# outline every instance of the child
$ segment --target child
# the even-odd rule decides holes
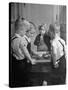
[[[37,35],[35,40],[34,43],[37,47],[37,51],[40,52],[42,52],[42,56],[43,58],[46,52],[47,52],[48,55],[49,53],[51,50],[50,51],[51,47],[50,40],[50,36],[48,35],[47,26],[46,24],[42,24],[44,25],[40,25],[39,28],[39,34]],[[43,85],[47,85],[48,84],[49,86],[50,82],[49,77],[49,73],[44,75],[43,73],[40,79],[40,83]],[[48,69],[49,64],[45,64],[48,66],[46,66]],[[44,66],[43,65],[43,67],[44,67]]]
[[[39,33],[36,37],[35,42],[34,40],[34,45],[38,46],[37,47],[37,51],[50,51],[50,45],[51,47],[50,42],[50,38],[47,33],[47,28],[46,24],[42,24],[44,25],[40,25],[39,28]]]
[[[11,72],[10,75],[10,80],[11,80],[9,85],[13,87],[14,86],[28,86],[29,83],[28,82],[29,77],[28,72],[29,74],[32,65],[30,64],[35,64],[35,59],[32,59],[31,56],[31,51],[32,53],[31,48],[31,40],[30,42],[31,37],[33,37],[35,30],[34,25],[30,23],[30,22],[25,19],[22,20],[20,17],[15,23],[15,28],[16,30],[15,35],[12,39],[11,41],[12,55],[12,60],[10,64],[11,65],[10,72]],[[23,31],[25,31],[25,35],[23,35]]]
[[[52,59],[53,63],[53,67],[52,80],[52,84],[65,84],[66,70],[66,57],[65,59],[66,54],[66,50],[65,41],[61,38],[59,34],[60,32],[60,25],[56,24],[52,25],[50,25],[50,26],[49,30],[50,28],[49,32],[51,39],[51,48],[52,46],[51,51]]]

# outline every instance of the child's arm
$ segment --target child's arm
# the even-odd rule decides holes
[[[19,46],[22,52],[29,61],[33,64],[34,64],[36,60],[31,58],[30,54],[27,48],[27,44],[23,43],[26,41],[23,42],[22,40]]]
[[[52,46],[51,50],[51,54],[54,67],[54,68],[58,68],[59,65],[56,61],[56,54],[57,54],[56,50],[56,46]]]

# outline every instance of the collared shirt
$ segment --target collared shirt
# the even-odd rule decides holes
[[[65,52],[66,50],[64,49],[66,49],[65,41],[57,35],[56,35],[55,39],[51,41],[51,44],[53,48],[54,53],[56,56],[56,60],[60,59],[64,54]],[[64,51],[64,50],[65,50],[65,51]]]
[[[11,47],[12,49],[13,55],[17,60],[21,60],[25,58],[24,52],[21,50],[20,45],[27,47],[28,43],[29,41],[30,43],[30,38],[28,38],[25,34],[22,38],[19,34],[15,34],[15,35],[12,39]]]

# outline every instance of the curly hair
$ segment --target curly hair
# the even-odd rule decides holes
[[[41,24],[43,25],[39,25],[38,29],[41,30],[42,30],[42,27],[44,27],[44,29],[47,33],[48,32],[47,25],[48,24]]]

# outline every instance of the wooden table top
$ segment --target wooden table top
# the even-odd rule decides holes
[[[32,72],[50,72],[51,70],[51,57],[46,58],[33,56],[34,59],[36,59],[36,64],[32,65],[31,73]]]

